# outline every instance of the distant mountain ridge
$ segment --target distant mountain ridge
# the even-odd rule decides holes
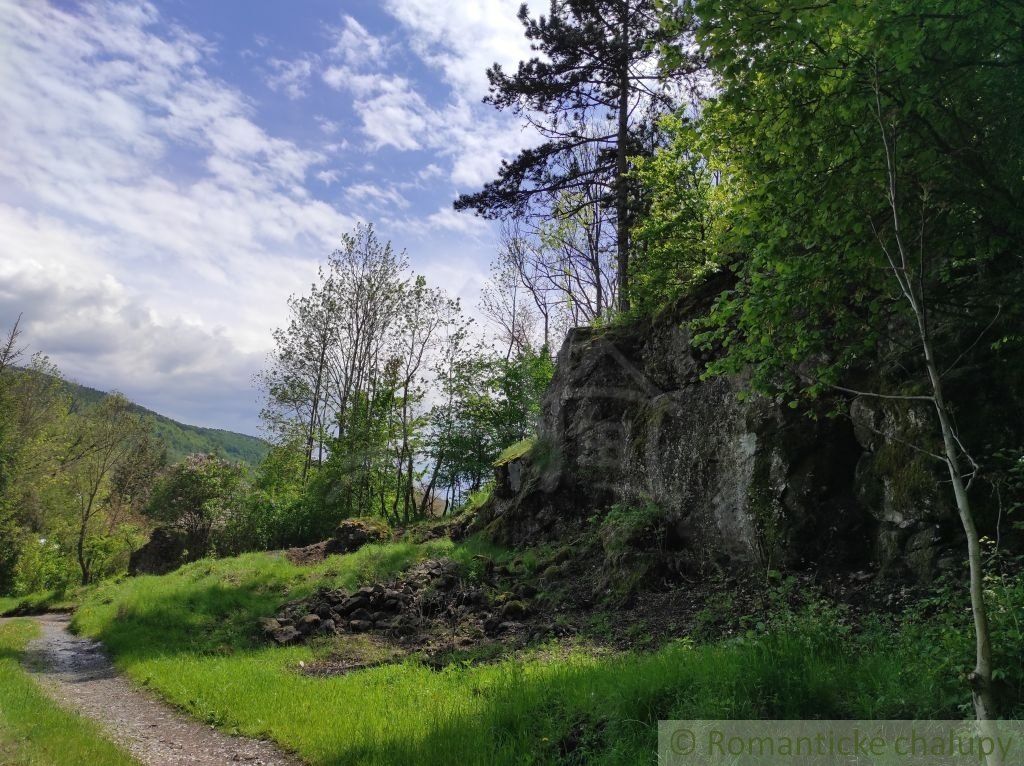
[[[132,408],[150,421],[152,433],[166,445],[168,458],[173,464],[192,453],[213,453],[222,458],[255,466],[266,456],[270,449],[270,444],[257,437],[230,431],[184,424],[134,403]],[[64,381],[74,402],[87,406],[98,404],[108,393],[69,381]]]

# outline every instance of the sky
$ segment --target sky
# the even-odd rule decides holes
[[[0,0],[0,328],[9,328],[21,313],[24,344],[49,356],[68,378],[96,388],[121,391],[142,405],[186,423],[257,434],[260,397],[252,377],[266,362],[273,328],[285,324],[287,296],[307,291],[319,265],[358,221],[374,222],[380,236],[407,250],[413,268],[474,308],[497,244],[493,224],[452,209],[453,198],[493,178],[501,159],[515,154],[532,140],[514,117],[480,103],[487,90],[486,68],[495,61],[511,67],[530,54],[516,12],[520,0],[302,0],[168,0],[154,3]]]

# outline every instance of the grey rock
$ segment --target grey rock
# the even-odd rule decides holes
[[[274,618],[262,618],[260,621],[261,629],[266,633],[271,634],[280,629],[282,626],[281,622]]]
[[[592,516],[600,519],[612,507],[639,509],[651,503],[660,513],[655,523],[603,537],[610,586],[620,571],[654,577],[668,572],[693,573],[717,569],[733,571],[794,566],[865,566],[873,560],[882,567],[907,558],[912,537],[916,557],[911,574],[919,577],[942,549],[942,538],[917,539],[918,522],[946,520],[949,511],[939,496],[917,490],[933,475],[907,470],[892,446],[919,427],[914,418],[860,399],[853,401],[850,419],[827,417],[826,407],[810,413],[764,396],[748,394],[747,375],[702,379],[708,355],[693,345],[687,319],[705,314],[718,292],[729,287],[728,277],[716,277],[699,292],[658,317],[628,326],[571,329],[559,353],[555,376],[543,399],[538,441],[529,454],[497,470],[494,497],[480,512],[474,526],[512,545],[571,538]],[[921,503],[907,503],[907,497],[922,497]],[[912,481],[914,492],[899,484]]]
[[[281,645],[287,645],[298,641],[303,635],[292,626],[284,626],[273,632],[272,637],[275,642]]]
[[[338,612],[343,615],[348,615],[358,609],[364,609],[370,606],[370,599],[364,594],[358,593],[347,599],[338,609]]]
[[[315,630],[319,633],[331,634],[335,632],[336,628],[336,622],[332,619],[327,619],[321,621]]]

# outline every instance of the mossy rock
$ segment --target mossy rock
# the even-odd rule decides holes
[[[390,539],[392,535],[390,527],[380,519],[369,517],[361,517],[343,520],[336,529],[333,537],[329,543],[327,552],[333,554],[352,552],[369,543],[383,542]]]

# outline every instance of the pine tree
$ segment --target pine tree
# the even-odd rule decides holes
[[[545,139],[541,145],[523,150],[514,160],[503,162],[497,178],[476,193],[459,196],[454,205],[457,210],[470,209],[487,218],[519,217],[539,203],[551,210],[565,194],[596,187],[615,215],[619,308],[628,311],[628,271],[629,231],[636,203],[628,179],[629,157],[651,152],[654,116],[671,105],[672,99],[658,66],[657,51],[667,43],[678,41],[683,25],[660,17],[657,0],[552,0],[549,15],[531,19],[524,3],[518,15],[533,49],[541,54],[519,64],[516,74],[507,74],[497,63],[488,70],[491,91],[485,102],[524,117]],[[598,161],[584,168],[573,155],[582,147],[597,147]],[[680,61],[677,75],[691,66]]]

